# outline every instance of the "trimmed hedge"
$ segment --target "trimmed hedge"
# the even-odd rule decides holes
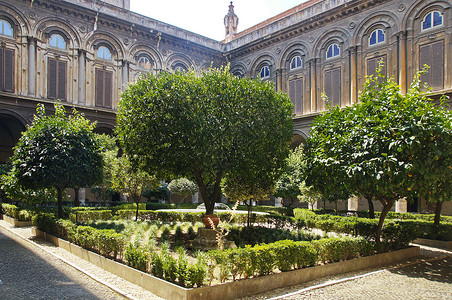
[[[15,205],[3,203],[0,203],[0,212],[19,221],[31,221],[32,217],[35,213],[35,211],[33,210],[24,209],[20,208]]]
[[[407,220],[389,219],[385,221],[382,233],[382,238],[383,242],[393,249],[405,247],[411,242],[418,237],[448,241],[452,240],[452,224],[446,223],[440,224],[439,229],[431,222],[420,220]],[[329,232],[335,232],[349,234],[355,236],[361,236],[369,239],[373,239],[378,225],[378,219],[371,219],[355,217],[347,217],[332,215],[319,215],[307,209],[294,209],[294,215],[300,226],[311,228],[317,228]]]
[[[117,259],[122,255],[125,245],[125,239],[124,235],[117,233],[112,229],[98,229],[88,226],[78,226],[69,220],[57,219],[54,214],[48,213],[41,213],[33,216],[33,225],[39,229],[48,233],[69,241],[84,248],[110,258]]]
[[[250,247],[210,251],[209,254],[211,258],[216,264],[222,274],[221,282],[225,280],[230,276],[234,280],[242,278],[246,278],[274,273],[276,270],[285,271],[302,268],[315,265],[321,262],[335,262],[370,255],[375,252],[372,243],[362,238],[343,237],[341,238],[327,238],[311,242],[286,240],[280,241],[274,243],[257,245]]]

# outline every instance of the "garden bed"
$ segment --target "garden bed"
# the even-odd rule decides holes
[[[198,288],[184,288],[171,283],[151,275],[132,268],[82,248],[59,238],[55,237],[33,227],[33,234],[50,242],[102,268],[146,289],[147,289],[159,296],[168,299],[233,299],[293,285],[309,281],[320,277],[344,273],[372,267],[377,267],[402,261],[419,255],[419,247],[409,247],[404,249],[360,258],[290,271],[277,273],[265,276],[261,276],[210,286],[206,286]]]
[[[32,221],[19,221],[14,218],[11,217],[6,215],[2,215],[2,219],[11,224],[15,226],[16,227],[23,227],[32,226]]]

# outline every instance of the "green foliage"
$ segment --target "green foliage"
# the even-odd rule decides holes
[[[319,262],[338,261],[369,255],[373,253],[373,247],[371,243],[361,238],[341,237],[343,238],[327,238],[310,242],[284,240],[269,244],[261,244],[250,247],[210,251],[209,254],[219,269],[229,273],[221,275],[223,280],[231,275],[233,280],[274,273],[276,268],[282,271],[288,271],[293,269],[306,267],[318,264]]]
[[[36,212],[33,210],[23,209],[18,207],[14,205],[4,203],[0,203],[0,212],[2,212],[6,215],[11,217],[19,221],[31,221],[33,216]]]
[[[141,166],[149,173],[174,177],[185,177],[196,181],[206,205],[207,213],[212,213],[214,203],[220,200],[220,181],[232,171],[242,171],[262,169],[280,169],[289,150],[288,146],[292,134],[293,122],[291,118],[292,106],[289,98],[284,93],[276,93],[272,85],[259,80],[241,79],[229,73],[227,68],[206,71],[200,78],[193,72],[170,74],[162,71],[157,75],[149,75],[133,84],[125,91],[119,104],[117,133],[123,143],[125,152],[131,157],[134,165]]]
[[[0,187],[3,194],[4,192],[4,196],[15,201],[19,201],[24,204],[44,204],[48,203],[55,202],[57,198],[56,191],[55,189],[26,189],[19,185],[17,178],[14,173],[10,172],[6,174],[0,175]]]
[[[147,253],[142,248],[138,247],[137,247],[131,243],[129,243],[129,244],[126,248],[124,254],[124,258],[127,264],[131,267],[142,271],[145,272],[147,271]]]
[[[452,240],[452,234],[447,232],[452,228],[451,223],[442,224],[438,227],[431,222],[420,220],[389,219],[385,223],[382,233],[383,246],[389,249],[398,249],[408,246],[410,242],[419,237],[444,240]],[[318,215],[314,212],[304,209],[294,209],[295,219],[299,220],[306,228],[317,228],[326,231],[349,234],[355,236],[361,236],[368,240],[374,240],[377,227],[379,221],[374,219],[351,217],[345,217],[325,214],[323,215]]]
[[[115,162],[112,167],[113,169],[112,180],[111,178],[112,188],[121,192],[132,199],[133,202],[137,205],[135,217],[138,218],[138,212],[139,210],[138,205],[141,199],[142,192],[148,187],[155,188],[159,186],[159,181],[155,177],[140,169],[133,166],[132,165],[129,157],[124,155],[121,157],[117,158]]]
[[[81,114],[74,109],[72,114],[66,117],[64,107],[59,103],[55,103],[55,115],[46,115],[44,105],[39,105],[32,124],[23,134],[14,148],[14,153],[11,159],[13,167],[11,171],[16,179],[19,186],[24,189],[43,189],[56,188],[59,194],[58,199],[59,216],[62,217],[62,189],[89,186],[101,181],[103,161],[100,151],[100,146],[93,132],[94,126]]]
[[[306,167],[306,160],[304,156],[302,147],[299,147],[292,151],[287,159],[287,164],[283,172],[279,178],[276,184],[276,189],[275,196],[278,197],[289,199],[292,201],[296,200],[301,194],[300,187],[304,181],[304,170]]]
[[[155,200],[157,200],[168,201],[170,196],[170,192],[168,188],[168,184],[164,183],[163,182],[160,186],[155,189],[151,189],[150,187],[146,187],[146,189],[142,192],[142,196],[148,199],[148,201]],[[164,203],[155,203],[157,205],[162,204]]]
[[[305,241],[309,241],[317,238],[312,234],[299,231],[289,230],[281,228],[251,227],[234,226],[229,229],[228,239],[234,241],[237,246],[254,245],[262,243],[272,243],[281,240]]]
[[[185,178],[178,178],[180,179],[175,179],[170,182],[167,187],[169,191],[173,194],[179,195],[185,197],[189,196],[193,196],[197,191],[198,193],[198,186],[193,182]]]
[[[112,220],[112,211],[110,210],[87,210],[85,211],[81,210],[79,211],[74,211],[74,213],[70,214],[70,218],[72,222],[79,223],[88,223],[93,221],[102,220]]]
[[[358,103],[346,108],[333,107],[316,118],[305,146],[305,152],[307,156],[307,184],[312,185],[323,194],[345,193],[372,197],[382,203],[384,208],[380,218],[380,223],[376,231],[376,238],[378,243],[385,216],[394,204],[395,200],[405,197],[421,196],[432,201],[451,199],[452,185],[450,184],[452,177],[452,150],[450,146],[452,139],[452,113],[446,109],[444,102],[437,105],[427,98],[426,93],[421,91],[418,73],[407,94],[401,94],[397,85],[390,79],[379,82],[377,78],[370,77],[365,84]]]

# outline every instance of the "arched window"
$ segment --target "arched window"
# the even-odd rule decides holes
[[[149,58],[145,56],[141,56],[138,61],[138,68],[142,70],[151,71],[151,62]]]
[[[369,40],[369,44],[370,46],[378,44],[386,42],[385,41],[385,34],[383,30],[381,29],[375,29],[371,34]]]
[[[244,76],[242,72],[238,70],[236,71],[235,72],[234,70],[233,75],[239,78],[244,78]]]
[[[97,51],[97,57],[101,59],[107,60],[111,60],[112,57],[111,54],[110,50],[106,47],[104,46],[100,46]]]
[[[0,20],[0,35],[9,36],[9,37],[13,37],[13,30],[11,25],[8,21],[4,20]]]
[[[49,41],[49,45],[52,47],[59,49],[65,50],[66,48],[66,43],[63,37],[59,34],[52,34]]]
[[[426,15],[422,23],[422,30],[424,30],[435,27],[440,26],[443,24],[443,18],[440,12],[436,11],[432,11]]]
[[[181,62],[177,62],[177,63],[173,65],[173,70],[176,72],[187,72],[188,70],[186,66],[182,63]]]
[[[332,58],[340,55],[340,50],[339,46],[335,43],[329,46],[326,52],[326,58]]]
[[[270,70],[268,66],[265,66],[261,68],[259,75],[260,78],[262,79],[270,77]]]
[[[302,64],[302,60],[300,56],[296,56],[292,58],[290,65],[290,70],[292,70],[296,69],[301,68]]]

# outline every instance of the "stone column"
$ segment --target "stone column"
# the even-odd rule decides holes
[[[317,110],[316,105],[316,98],[317,100],[316,91],[317,87],[315,86],[317,85],[316,78],[316,63],[315,58],[310,60],[309,59],[310,69],[310,85],[311,97],[310,110],[311,112],[315,112]]]
[[[406,51],[407,39],[407,32],[405,31],[399,33],[398,40],[399,44],[398,45],[399,63],[398,61],[399,67],[399,75],[398,82],[401,88],[401,93],[405,94],[407,90],[407,55]]]
[[[356,103],[357,101],[357,58],[356,60],[357,54],[357,46],[353,46],[349,48],[350,56],[350,104]]]
[[[281,91],[282,89],[282,77],[283,69],[277,69],[276,72],[276,91]]]
[[[404,199],[400,199],[396,201],[395,208],[395,212],[406,213],[407,211],[407,201],[404,197]]]
[[[28,95],[34,96],[35,94],[36,72],[36,39],[33,37],[28,37]]]
[[[350,197],[348,200],[347,210],[350,211],[358,211],[359,205],[359,198],[355,196],[356,197]]]
[[[84,188],[80,188],[79,191],[79,197],[80,205],[83,206],[85,205],[86,199],[86,189]]]
[[[125,60],[123,60],[122,63],[122,91],[124,92],[126,88],[127,82],[128,84],[129,70],[129,62]]]
[[[78,104],[84,105],[85,101],[85,62],[86,52],[83,50],[79,49],[79,59],[78,80]]]

